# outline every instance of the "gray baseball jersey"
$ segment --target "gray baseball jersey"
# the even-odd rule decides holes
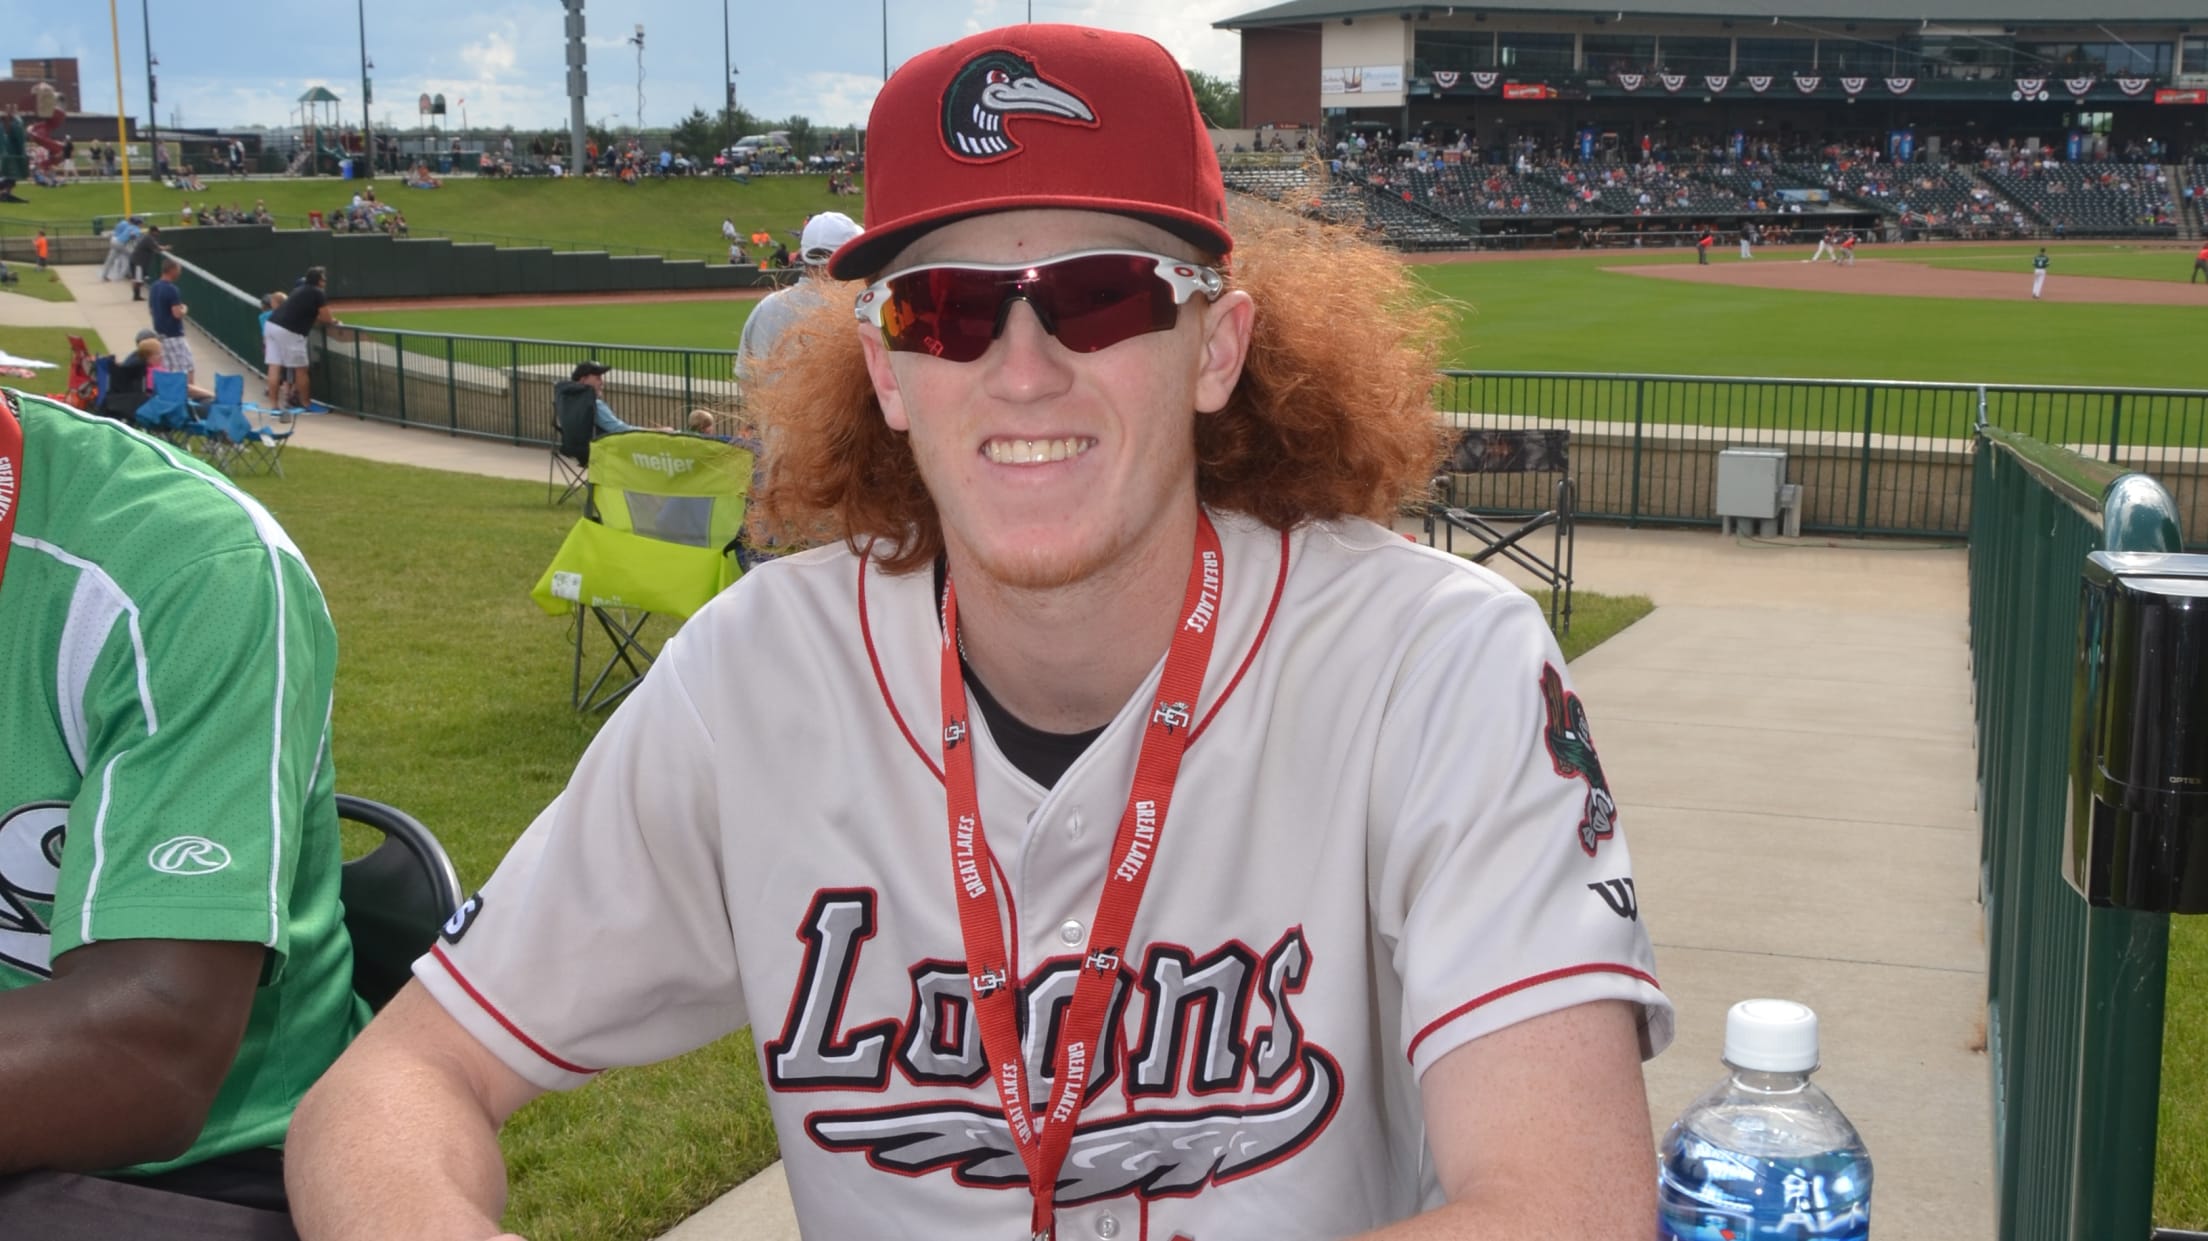
[[[755,368],[772,352],[780,338],[813,307],[825,301],[824,282],[809,272],[795,283],[768,295],[755,306],[746,320],[739,339],[739,369],[747,374]]]
[[[1220,515],[1226,569],[1216,644],[1186,754],[1058,1193],[1062,1236],[1335,1238],[1408,1216],[1441,1200],[1420,1124],[1418,1076],[1454,1047],[1530,1016],[1605,998],[1639,1005],[1647,1055],[1672,1035],[1616,811],[1564,664],[1533,601],[1498,577],[1361,520],[1278,530]],[[520,1074],[547,1089],[576,1085],[598,1069],[667,1058],[752,1023],[797,1213],[806,1237],[1026,1235],[1031,1198],[973,1021],[940,773],[940,629],[930,574],[892,576],[833,546],[764,565],[694,616],[589,749],[573,778],[415,973],[455,1018]],[[1019,772],[971,716],[978,795],[1006,900],[1032,1097],[1043,1102],[1158,672],[1049,790]]]

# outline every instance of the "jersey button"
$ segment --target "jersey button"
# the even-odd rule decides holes
[[[1061,941],[1068,946],[1078,946],[1083,939],[1084,929],[1080,921],[1070,919],[1063,923],[1059,930]]]
[[[1082,816],[1078,813],[1073,813],[1067,819],[1065,829],[1069,838],[1078,840],[1082,834],[1084,825]]]
[[[1096,1219],[1095,1230],[1098,1237],[1108,1239],[1116,1237],[1119,1231],[1119,1225],[1115,1216],[1109,1213],[1103,1213]]]

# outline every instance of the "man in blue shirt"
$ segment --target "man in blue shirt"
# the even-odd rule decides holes
[[[186,373],[188,383],[192,382],[195,363],[185,332],[184,319],[188,310],[174,281],[181,269],[175,258],[165,258],[161,265],[161,278],[150,285],[148,297],[153,329],[161,343],[163,369]]]
[[[590,361],[578,364],[571,375],[571,379],[589,386],[596,395],[593,438],[642,429],[627,423],[618,417],[604,399],[604,375],[611,369],[602,363]]]

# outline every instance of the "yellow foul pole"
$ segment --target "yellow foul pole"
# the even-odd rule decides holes
[[[123,201],[123,214],[126,219],[133,214],[132,207],[128,149],[118,24],[115,0],[109,0],[111,25],[111,41],[113,49],[118,101],[117,119],[118,141],[117,145],[122,177]]]

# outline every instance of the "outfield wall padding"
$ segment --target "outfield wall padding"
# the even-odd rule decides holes
[[[441,238],[400,239],[378,234],[352,234],[246,226],[163,229],[163,239],[174,251],[229,283],[258,294],[293,287],[307,266],[325,266],[332,300],[651,291],[679,288],[731,290],[770,287],[786,282],[788,274],[764,272],[752,267],[670,263],[658,256],[613,257],[602,251],[557,251],[541,248],[496,249],[479,243],[457,243]],[[677,275],[671,268],[691,268]]]

